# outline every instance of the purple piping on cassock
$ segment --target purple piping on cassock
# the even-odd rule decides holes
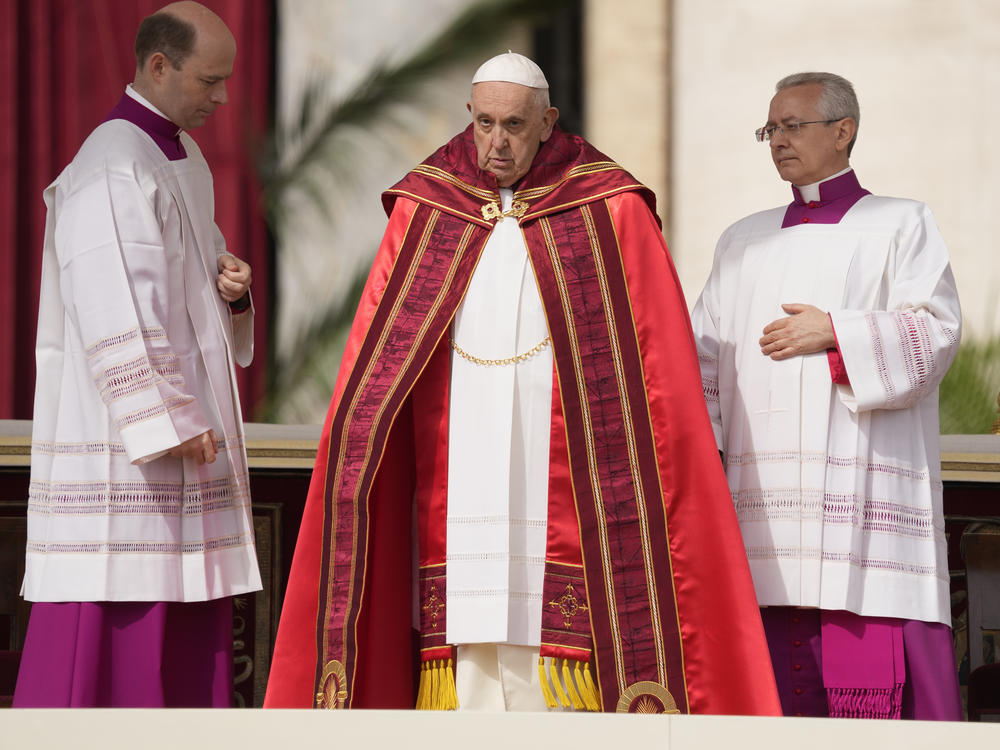
[[[787,208],[782,224],[782,228],[811,223],[822,224],[834,224],[839,223],[848,210],[859,200],[870,192],[862,188],[853,170],[824,182],[819,185],[820,201],[804,202],[798,187],[792,186],[794,200]]]
[[[169,160],[174,161],[186,158],[186,152],[180,140],[181,129],[176,124],[154,112],[126,93],[121,98],[117,104],[106,117],[105,122],[117,119],[123,119],[137,126],[149,135]]]

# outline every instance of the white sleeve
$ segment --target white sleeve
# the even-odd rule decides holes
[[[68,194],[57,190],[53,241],[61,278],[61,293],[68,316],[78,329],[91,377],[133,464],[155,459],[173,447],[210,429],[198,402],[186,386],[177,353],[168,341],[166,323],[170,306],[185,305],[185,299],[170,299],[171,256],[164,247],[162,234],[150,196],[145,193],[132,171],[103,165],[79,185],[71,185]]]
[[[722,245],[721,239],[716,251],[711,273],[692,311],[691,322],[697,348],[698,359],[701,372],[703,392],[718,448],[723,451],[723,428],[720,401],[719,380],[719,358],[720,344],[718,312],[719,249]]]
[[[230,319],[233,330],[234,353],[237,363],[242,367],[248,367],[252,361],[254,349],[253,323],[254,319],[254,310],[252,293],[248,292],[250,296],[250,306],[242,312],[235,312],[230,309]]]
[[[254,311],[252,292],[248,291],[250,306],[241,312],[235,312],[230,308],[229,320],[232,327],[232,339],[235,359],[240,366],[245,367],[249,366],[253,359],[254,343],[253,329]],[[213,222],[212,226],[216,257],[228,252],[225,239],[217,225]]]
[[[886,310],[852,310],[830,311],[850,385],[838,387],[841,400],[852,411],[909,408],[936,389],[954,358],[961,335],[961,312],[956,288],[945,245],[929,209],[921,204],[910,222],[901,228],[894,239],[895,247],[882,281],[889,286]]]

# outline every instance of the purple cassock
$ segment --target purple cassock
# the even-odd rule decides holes
[[[951,627],[944,624],[892,618],[865,617],[848,612],[773,606],[760,609],[771,655],[784,715],[859,718],[900,718],[959,721],[963,718]],[[798,188],[793,187],[794,201],[786,208],[782,229],[805,223],[836,224],[868,191],[861,187],[853,170],[819,184],[820,200],[805,202]]]
[[[13,707],[231,707],[233,694],[232,597],[203,602],[37,602],[33,604],[14,697]],[[178,126],[125,93],[106,120],[124,119],[144,130],[171,162],[186,158]]]
[[[76,602],[58,603],[40,602],[33,604],[13,702],[14,708],[132,707],[137,708],[178,707],[232,707],[233,687],[232,598],[228,597],[206,602]]]
[[[943,624],[891,618],[863,617],[849,612],[774,606],[762,608],[761,612],[784,715],[856,718],[898,718],[961,721],[963,717],[951,628]]]

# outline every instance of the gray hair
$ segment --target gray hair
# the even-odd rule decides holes
[[[860,108],[854,88],[850,81],[838,75],[824,72],[802,72],[783,77],[775,86],[776,93],[793,86],[820,84],[823,88],[818,104],[820,116],[824,119],[852,118],[856,126],[855,134],[848,146],[847,153],[849,158],[856,140],[860,122]]]

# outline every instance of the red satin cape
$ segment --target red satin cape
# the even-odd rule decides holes
[[[780,714],[780,707],[739,532],[701,396],[701,384],[685,302],[654,214],[636,185],[598,197],[605,207],[594,213],[616,237],[624,284],[610,304],[618,310],[624,330],[632,330],[640,366],[636,375],[654,448],[637,458],[653,465],[662,492],[661,520],[651,519],[668,527],[670,585],[681,646],[674,658],[683,675],[681,690],[687,710],[704,713]],[[420,460],[414,444],[446,446],[447,410],[427,410],[425,401],[410,400],[398,410],[370,488],[364,587],[355,630],[355,673],[348,705],[358,707],[411,708],[414,700],[416,653],[411,631],[410,500],[422,485],[440,489],[447,476],[440,460]],[[322,437],[284,604],[265,706],[312,706],[316,698],[316,623],[323,557],[324,498],[330,479],[326,472],[334,414],[392,273],[403,240],[418,204],[407,199],[405,179],[398,193],[390,195],[391,219],[356,316]],[[581,204],[557,199],[550,209],[522,219],[537,275],[545,238],[539,234],[546,219]],[[574,486],[561,413],[554,417],[551,485]],[[436,379],[438,392],[446,392],[446,380],[430,359],[411,396]],[[559,154],[544,150],[541,173],[559,163]],[[455,213],[472,221],[474,201]],[[606,696],[604,710],[614,710],[614,696]]]

